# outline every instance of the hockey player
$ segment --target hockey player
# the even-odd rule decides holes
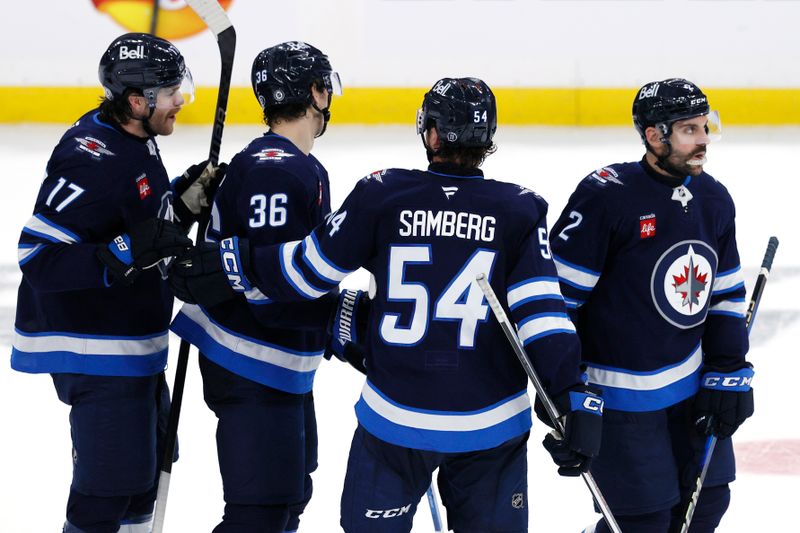
[[[173,323],[172,330],[199,348],[206,403],[218,417],[217,448],[226,505],[222,522],[214,529],[214,533],[279,533],[298,530],[299,518],[312,494],[311,474],[317,467],[317,434],[312,388],[315,372],[323,356],[326,341],[325,328],[335,299],[285,304],[272,302],[255,289],[235,300],[209,306],[185,305]],[[341,93],[339,79],[325,54],[304,42],[286,42],[261,51],[252,63],[251,82],[270,131],[252,141],[232,159],[214,202],[207,240],[212,243],[230,237],[247,240],[254,245],[269,245],[303,238],[330,213],[329,179],[326,170],[311,153],[316,137],[323,135],[330,117],[331,96]]]
[[[495,149],[496,107],[493,93],[483,81],[473,78],[444,78],[426,94],[418,116],[418,128],[430,162],[428,171],[393,169],[378,171],[361,180],[342,205],[307,237],[275,247],[255,246],[242,239],[225,239],[219,247],[196,247],[174,272],[175,293],[192,300],[256,289],[273,300],[308,300],[321,297],[349,273],[362,265],[373,274],[377,290],[369,306],[362,295],[344,296],[338,314],[352,325],[361,321],[356,315],[367,311],[365,339],[367,380],[355,409],[359,423],[352,442],[341,506],[341,524],[346,532],[409,532],[418,502],[430,484],[432,472],[439,467],[438,483],[452,529],[459,531],[527,531],[527,481],[526,450],[531,418],[526,376],[491,312],[474,278],[484,272],[497,292],[505,296],[528,353],[566,417],[567,439],[547,443],[563,474],[577,475],[598,451],[602,401],[583,384],[579,367],[580,347],[559,290],[547,240],[546,203],[530,189],[484,178],[479,166]]]
[[[680,529],[686,499],[691,491],[706,434],[720,436],[692,524],[691,533],[713,532],[729,504],[729,482],[735,478],[731,434],[753,411],[752,366],[744,360],[749,346],[745,326],[745,291],[735,237],[734,204],[726,188],[703,170],[711,137],[719,131],[719,118],[698,86],[683,79],[669,79],[644,85],[633,101],[633,122],[647,150],[641,161],[608,166],[591,173],[578,186],[553,229],[550,240],[563,293],[580,336],[590,383],[602,389],[606,407],[601,452],[590,468],[624,532],[661,533]],[[607,532],[607,526],[602,522],[586,531]]]
[[[23,277],[19,288],[11,365],[15,370],[31,373],[51,373],[59,399],[70,406],[73,474],[64,529],[65,533],[148,532],[154,499],[162,420],[169,408],[169,395],[164,379],[173,298],[166,280],[164,261],[193,243],[183,234],[205,202],[203,165],[196,165],[175,183],[179,198],[173,202],[173,194],[154,136],[172,134],[176,115],[193,94],[190,74],[179,51],[170,42],[145,34],[127,34],[115,39],[101,57],[98,76],[106,94],[98,108],[85,114],[62,136],[49,161],[32,216],[21,232],[18,252]]]

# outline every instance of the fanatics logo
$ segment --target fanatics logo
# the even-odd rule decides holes
[[[458,187],[453,186],[449,187],[443,187],[445,186],[441,187],[445,195],[448,200],[458,191]]]
[[[254,154],[252,156],[258,159],[258,162],[271,161],[281,161],[286,158],[294,157],[294,154],[288,153],[280,148],[265,148]]]
[[[136,179],[136,184],[139,195],[140,200],[143,200],[152,194],[152,190],[150,186],[147,178],[145,174],[143,174]]]
[[[650,214],[648,215],[640,216],[640,238],[642,239],[654,237],[656,234],[656,218],[655,214]]]

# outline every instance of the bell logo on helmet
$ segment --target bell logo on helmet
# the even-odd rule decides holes
[[[447,140],[450,142],[456,142],[458,138],[458,135],[454,132],[448,132],[447,135]]]
[[[273,92],[273,96],[276,102],[280,102],[284,100],[285,96],[285,94],[282,90],[278,89],[277,89]]]
[[[432,92],[436,93],[442,96],[446,96],[446,94],[451,87],[451,83],[442,83],[442,79],[433,87]]]
[[[132,59],[144,59],[144,46],[140,45],[135,48],[131,50],[126,46],[122,45],[119,49],[119,60]]]
[[[656,96],[658,92],[660,84],[655,82],[653,85],[645,86],[640,90],[639,99],[650,98]]]

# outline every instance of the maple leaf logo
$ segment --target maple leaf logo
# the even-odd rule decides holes
[[[699,266],[694,266],[693,257],[690,256],[689,265],[684,267],[684,273],[678,276],[672,275],[674,282],[672,285],[675,289],[675,292],[681,295],[682,301],[682,306],[689,306],[689,310],[692,311],[692,305],[699,305],[699,297],[701,293],[706,290],[708,272],[700,275],[699,270]]]

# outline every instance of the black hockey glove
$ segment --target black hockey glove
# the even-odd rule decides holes
[[[210,307],[235,298],[238,294],[253,289],[245,274],[249,267],[249,240],[232,237],[217,243],[199,243],[178,258],[170,270],[169,282],[176,297],[185,302]]]
[[[577,476],[589,470],[592,458],[598,455],[601,443],[603,402],[599,391],[581,385],[569,389],[553,399],[559,413],[561,413],[565,428],[565,435],[563,439],[557,438],[554,433],[548,433],[543,441],[543,445],[558,466],[558,474],[562,476]],[[533,406],[537,416],[549,426],[554,426],[538,396]]]
[[[722,438],[730,437],[744,421],[754,413],[754,400],[751,385],[754,374],[751,364],[745,363],[736,368],[721,369],[710,367],[705,367],[701,382],[701,387],[695,398],[693,408],[693,418],[695,426],[700,433],[708,436],[712,435]]]
[[[178,225],[166,220],[158,218],[150,218],[136,225],[131,231],[118,236],[110,243],[106,245],[99,245],[97,249],[97,256],[106,266],[112,278],[112,283],[132,284],[141,271],[153,267],[163,258],[179,255],[192,246],[192,241],[184,235],[183,229]]]
[[[180,224],[186,228],[198,219],[203,209],[208,208],[227,168],[227,163],[222,163],[214,168],[208,161],[204,161],[190,167],[179,177],[172,181],[172,186],[176,200],[174,201],[173,206],[175,217]]]
[[[328,350],[326,350],[326,357],[330,358],[331,353],[341,360],[347,362],[361,373],[366,374],[365,358],[366,354],[365,349],[362,343],[367,329],[367,322],[371,301],[365,292],[346,289],[340,293],[337,306],[331,317],[327,328],[329,336]]]

